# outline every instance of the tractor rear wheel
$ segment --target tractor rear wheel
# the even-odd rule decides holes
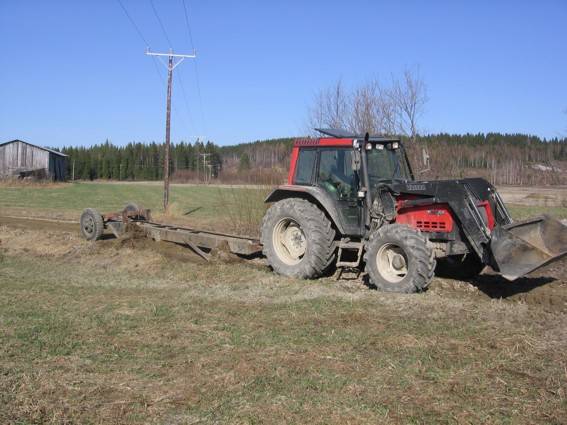
[[[366,248],[365,257],[366,269],[370,282],[380,290],[388,292],[410,293],[419,292],[425,290],[433,277],[436,264],[433,251],[428,245],[425,237],[417,230],[405,225],[391,224],[382,227],[372,234]]]
[[[96,240],[100,239],[104,229],[104,224],[102,215],[96,210],[91,208],[86,208],[83,212],[80,219],[81,233],[86,240]]]
[[[279,274],[291,277],[307,279],[318,277],[332,264],[335,255],[334,242],[335,232],[330,221],[317,206],[303,199],[295,198],[280,200],[270,207],[263,218],[261,230],[261,242],[263,246],[263,252],[274,271]]]

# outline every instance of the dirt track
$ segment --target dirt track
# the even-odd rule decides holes
[[[567,313],[567,259],[564,258],[514,282],[509,282],[499,276],[487,273],[467,282],[445,278],[435,277],[427,294],[450,298],[460,298],[477,299],[481,302],[491,302],[495,300],[508,303],[525,304],[545,311]],[[31,219],[21,219],[0,217],[0,239],[5,250],[21,250],[28,255],[44,256],[50,253],[49,245],[57,245],[55,251],[75,253],[80,251],[80,246],[93,246],[81,239],[77,223]],[[124,247],[136,250],[139,264],[146,258],[149,262],[156,261],[155,256],[174,262],[195,262],[200,263],[204,261],[189,249],[175,244],[163,242],[158,243],[142,238],[125,237],[118,240],[110,236],[97,243],[95,253],[90,252],[91,261],[100,261],[104,263],[108,261],[106,257],[115,255],[116,250]],[[365,285],[362,278],[350,278],[347,273],[339,282],[334,275],[320,280],[326,284],[337,286],[350,292],[370,291]],[[253,268],[268,269],[264,259],[248,260],[231,258],[221,258],[221,261],[236,261],[243,262]]]

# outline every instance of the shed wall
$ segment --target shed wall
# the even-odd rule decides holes
[[[9,143],[0,147],[0,176],[6,176],[13,175],[21,171],[28,171],[40,169],[44,169],[49,173],[49,152],[39,148],[17,141],[18,142]]]

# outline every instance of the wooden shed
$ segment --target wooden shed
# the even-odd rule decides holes
[[[13,140],[0,144],[0,177],[19,177],[34,176],[40,178],[46,178],[58,181],[62,181],[66,179],[67,155],[53,150],[42,147],[20,140]]]

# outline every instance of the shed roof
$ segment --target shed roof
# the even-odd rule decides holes
[[[28,145],[42,150],[47,151],[56,155],[64,157],[69,157],[66,154],[50,149],[30,143],[22,140],[16,139],[9,141],[1,143],[0,142],[0,147],[8,144],[17,142],[24,143]]]

